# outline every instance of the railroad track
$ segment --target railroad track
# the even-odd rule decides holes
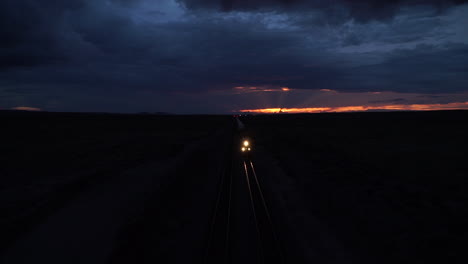
[[[249,194],[250,198],[251,206],[254,217],[258,239],[259,252],[262,263],[284,263],[284,258],[279,238],[272,219],[261,185],[261,183],[257,174],[252,160],[248,159],[243,161],[243,165]]]
[[[226,148],[224,150],[224,155],[225,159],[219,171],[219,179],[213,212],[210,224],[206,248],[204,254],[203,263],[229,263],[230,255],[230,249],[231,215],[232,211],[231,207],[232,203],[232,189],[234,157],[233,146],[233,137],[229,137],[230,141]]]
[[[241,156],[232,143],[227,153],[225,165],[220,171],[220,175],[212,219],[210,225],[208,238],[204,260],[206,264],[215,263],[285,263],[279,239],[261,186],[262,182],[255,169],[254,163],[250,158]]]
[[[232,209],[231,211],[232,199],[232,183],[233,179],[232,170],[233,160],[231,160],[226,162],[225,166],[221,170],[214,210],[210,225],[207,245],[203,263],[229,263],[230,257],[230,241],[231,217]]]

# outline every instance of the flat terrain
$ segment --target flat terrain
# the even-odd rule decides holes
[[[230,116],[199,116],[39,113],[0,111],[0,165],[0,263],[13,263],[272,263],[425,263],[435,259],[447,264],[461,258],[467,238],[465,224],[468,196],[468,168],[467,157],[468,111],[323,114],[303,115],[264,115],[239,117],[247,129],[237,130],[237,120]],[[240,155],[240,142],[245,137],[250,138],[254,148],[252,155]]]
[[[12,112],[0,112],[2,128],[0,132],[0,173],[2,180],[0,184],[0,234],[0,249],[5,248],[20,235],[34,228],[52,213],[64,207],[81,193],[93,186],[99,184],[106,186],[108,181],[113,181],[129,171],[156,163],[155,167],[161,168],[170,161],[180,156],[183,151],[196,142],[213,135],[217,131],[231,124],[230,118],[221,116],[202,116],[198,117],[145,115],[83,114]],[[162,176],[154,175],[154,181],[162,181]],[[150,171],[146,174],[155,174]]]
[[[244,123],[253,130],[253,136],[266,152],[270,153],[290,182],[282,182],[294,186],[281,193],[286,198],[299,195],[297,200],[303,203],[303,212],[295,214],[312,215],[330,231],[345,248],[349,257],[359,263],[425,263],[437,259],[443,262],[450,263],[464,255],[462,249],[468,238],[465,225],[468,212],[468,166],[467,159],[468,111],[444,111],[439,112],[348,113],[344,114],[288,115],[256,116],[243,118]]]

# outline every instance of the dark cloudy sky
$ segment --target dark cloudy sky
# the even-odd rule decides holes
[[[50,111],[164,112],[181,113],[228,113],[234,110],[279,107],[310,107],[393,104],[446,104],[468,102],[468,1],[413,0],[182,0],[1,0],[0,5],[0,109],[10,109],[16,107],[32,107]]]

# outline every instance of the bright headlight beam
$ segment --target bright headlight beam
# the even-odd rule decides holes
[[[245,147],[248,147],[249,145],[249,141],[245,140],[243,143]]]

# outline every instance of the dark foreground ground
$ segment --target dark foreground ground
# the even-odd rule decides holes
[[[449,264],[464,258],[464,245],[468,243],[466,230],[468,170],[467,155],[468,111],[441,112],[356,113],[340,114],[246,116],[240,118],[248,130],[240,132],[235,129],[236,123],[231,116],[173,116],[0,112],[1,129],[0,134],[0,263],[261,263],[262,257],[269,263],[425,263],[436,260]],[[246,134],[254,140],[255,152],[247,159],[239,154],[239,140]],[[252,186],[257,213],[252,213],[247,181]],[[253,175],[257,175],[264,193],[257,192]],[[263,195],[270,213],[261,213]]]
[[[0,134],[0,173],[1,177],[0,190],[0,252],[22,236],[33,230],[51,215],[63,208],[91,187],[100,184],[105,186],[126,173],[150,175],[154,178],[150,181],[157,183],[163,181],[164,174],[144,167],[151,166],[164,171],[168,165],[174,166],[174,160],[198,141],[208,137],[231,123],[230,118],[221,116],[173,116],[49,113],[7,112],[0,112],[1,129]],[[142,172],[131,172],[143,166]],[[122,196],[133,194],[122,193]],[[103,187],[103,192],[109,191]]]
[[[244,118],[244,123],[253,130],[258,145],[263,146],[275,159],[298,193],[306,211],[315,217],[329,229],[345,247],[347,256],[361,260],[357,263],[428,263],[435,260],[448,264],[467,257],[465,246],[468,242],[467,224],[468,206],[468,151],[468,111],[446,111],[440,112],[355,113],[337,114],[256,116]],[[288,191],[283,194],[288,200]]]

